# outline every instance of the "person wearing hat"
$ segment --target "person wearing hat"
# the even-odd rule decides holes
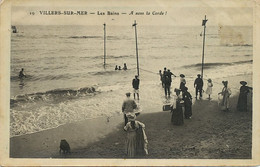
[[[170,91],[171,83],[170,79],[168,75],[165,75],[164,81],[164,85],[165,95],[166,97],[167,95],[170,96]]]
[[[186,84],[185,75],[184,74],[180,74],[180,78],[181,76],[180,81],[180,88],[183,93],[184,89],[184,88]]]
[[[202,97],[202,93],[203,85],[203,81],[200,74],[198,74],[196,80],[194,82],[194,87],[196,90],[196,100],[197,98],[198,92],[200,96],[201,99]]]
[[[248,111],[247,108],[247,98],[248,94],[252,88],[247,86],[246,87],[247,83],[246,81],[240,81],[240,83],[242,86],[241,85],[240,90],[237,106],[237,110],[242,112],[246,112]]]
[[[134,100],[135,98],[135,93],[137,96],[138,101],[139,99],[139,88],[140,80],[138,79],[138,75],[135,75],[135,77],[132,81],[133,92],[134,94]]]
[[[184,113],[185,119],[191,119],[192,113],[192,97],[190,93],[188,92],[188,88],[186,87],[184,87],[184,92],[182,94],[184,102]]]
[[[231,94],[231,90],[228,86],[228,81],[222,81],[222,82],[224,86],[221,92],[217,94],[223,95],[222,96],[222,98],[219,104],[221,108],[222,111],[230,111],[229,106],[229,98]]]
[[[174,88],[176,89],[174,90],[176,94],[174,103],[172,104],[171,111],[172,114],[171,121],[173,125],[182,125],[184,123],[183,116],[183,111],[182,107],[183,105],[182,100],[182,96],[180,95],[181,89]]]
[[[148,142],[147,137],[145,133],[145,125],[139,121],[136,120],[136,115],[133,113],[129,113],[126,115],[129,121],[125,126],[124,129],[127,133],[126,148],[126,150],[127,156],[132,158],[138,156],[143,156],[148,154],[148,151],[147,146]]]
[[[213,84],[211,79],[208,79],[207,88],[205,92],[205,93],[209,95],[208,99],[210,100],[211,99],[210,96],[212,94],[212,90]]]
[[[137,105],[134,100],[130,98],[131,93],[127,92],[129,93],[126,93],[126,98],[127,96],[126,100],[124,100],[122,107],[122,111],[124,114],[125,125],[127,124],[128,120],[127,116],[125,115],[129,113],[134,113],[134,109],[138,108],[137,107]]]

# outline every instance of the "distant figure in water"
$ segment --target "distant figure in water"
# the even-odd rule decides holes
[[[134,100],[130,99],[130,97],[131,93],[127,92],[129,93],[126,93],[126,98],[127,96],[126,100],[124,100],[122,107],[122,111],[124,114],[125,125],[127,124],[128,120],[127,116],[125,115],[129,113],[134,113],[134,109],[138,108],[137,107],[137,105]]]
[[[182,92],[184,92],[184,89],[186,84],[185,75],[184,74],[180,74],[180,78],[181,76],[180,81],[180,87],[179,87]]]
[[[184,87],[184,92],[182,94],[184,102],[184,113],[185,119],[191,119],[192,113],[192,97],[190,93],[188,92],[188,88],[186,87]]]
[[[222,100],[220,97],[219,101],[219,105],[222,111],[230,111],[229,106],[229,98],[231,94],[231,90],[232,89],[228,88],[228,81],[222,81],[222,82],[224,86],[221,92],[217,94],[222,95]]]
[[[183,109],[182,105],[184,105],[180,102],[182,102],[182,96],[180,94],[181,90],[176,88],[175,89],[174,91],[176,92],[175,101],[172,106],[171,109],[172,114],[171,121],[173,125],[182,125],[184,124],[183,115],[183,111],[182,107]]]
[[[135,121],[136,117],[135,114],[132,113],[126,114],[129,121],[124,128],[124,129],[127,133],[126,148],[126,152],[127,156],[132,158],[135,157],[140,157],[148,154],[148,151],[147,146],[148,142],[147,137],[145,133],[145,125],[142,123],[136,120]]]
[[[159,70],[160,80],[163,88],[164,86],[164,80],[163,82],[164,78],[161,70]]]
[[[202,93],[203,85],[203,81],[200,74],[198,74],[196,80],[194,82],[194,87],[196,90],[196,100],[197,98],[198,92],[201,100],[202,97]]]
[[[173,74],[170,70],[171,69],[168,69],[166,75],[168,75],[168,76],[170,80],[170,87],[172,82],[172,76],[171,78],[172,74],[175,78],[177,76]]]
[[[24,70],[23,67],[19,73],[19,78],[22,79],[26,77],[25,72],[24,74]]]
[[[205,93],[209,95],[208,99],[210,100],[211,99],[210,96],[212,94],[212,90],[213,84],[211,79],[208,79],[207,88]]]
[[[139,88],[140,80],[138,79],[138,75],[135,75],[135,77],[132,81],[132,86],[134,90],[133,89],[134,96],[134,100],[135,98],[135,93],[137,96],[138,101],[139,99]]]
[[[248,94],[252,88],[247,86],[246,87],[247,83],[246,81],[242,81],[239,83],[243,86],[240,87],[240,92],[237,105],[237,110],[241,112],[245,112],[249,111],[247,109],[247,100]]]
[[[124,65],[123,70],[127,70],[127,66],[125,62]]]
[[[121,66],[120,67],[119,65],[118,70],[121,70]]]
[[[171,83],[170,79],[168,75],[165,75],[164,78],[164,84],[165,96],[167,96],[167,93],[169,97],[170,95],[170,91]]]
[[[116,70],[118,70],[118,66],[116,64],[115,69]]]

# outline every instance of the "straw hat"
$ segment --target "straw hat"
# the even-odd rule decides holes
[[[127,113],[126,116],[128,119],[128,121],[134,121],[136,119],[136,115],[133,113]]]
[[[180,74],[180,77],[184,78],[186,76],[184,74]]]
[[[248,84],[247,83],[246,81],[240,81],[240,84],[244,86]]]

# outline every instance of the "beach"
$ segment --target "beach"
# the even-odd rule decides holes
[[[180,126],[172,125],[170,119],[171,115],[170,111],[157,110],[161,107],[151,103],[149,109],[154,111],[143,111],[136,119],[146,124],[146,132],[148,139],[148,147],[149,155],[137,158],[160,159],[248,159],[252,158],[251,152],[252,148],[252,101],[249,101],[249,112],[240,112],[236,111],[237,102],[240,84],[239,83],[242,79],[247,81],[248,85],[252,85],[252,75],[240,75],[216,80],[215,79],[213,100],[207,100],[205,93],[202,100],[197,100],[193,99],[193,112],[192,119],[184,119],[184,125]],[[19,136],[11,137],[10,142],[10,156],[14,158],[108,158],[127,158],[125,154],[125,145],[126,133],[123,129],[123,114],[119,114],[109,117],[102,117],[75,122],[59,126],[59,127],[34,133]],[[217,91],[222,89],[221,80],[229,80],[232,92],[230,100],[231,111],[225,112],[219,110],[217,100]],[[61,139],[65,139],[69,142],[71,149],[71,154],[59,154],[59,143]],[[194,91],[190,86],[192,96],[194,97]]]

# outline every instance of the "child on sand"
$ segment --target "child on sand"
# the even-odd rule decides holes
[[[207,88],[205,93],[209,95],[208,99],[210,100],[211,99],[210,96],[212,94],[212,90],[213,84],[211,79],[208,79]]]

